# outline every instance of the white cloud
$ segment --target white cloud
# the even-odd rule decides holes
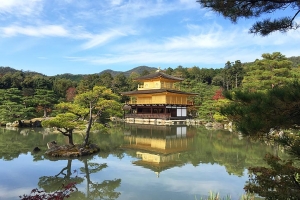
[[[146,52],[144,51],[153,52],[160,52],[190,50],[213,49],[226,47],[227,46],[232,46],[235,42],[235,38],[237,35],[238,30],[232,30],[229,32],[225,31],[218,25],[212,25],[209,27],[200,26],[189,24],[188,27],[189,32],[185,35],[157,39],[157,41],[136,41],[133,43],[122,44],[118,46],[116,46],[116,50],[120,52],[124,51],[137,52]]]
[[[193,0],[179,0],[180,4],[184,5],[189,8],[193,8],[200,9],[200,4],[197,2]]]
[[[21,188],[17,188],[13,189],[9,188],[6,188],[2,186],[0,186],[0,199],[9,199],[18,198],[19,195],[26,194],[30,191],[33,189],[28,187]]]
[[[11,25],[13,26],[4,27],[0,27],[0,31],[4,36],[9,37],[15,36],[18,35],[22,35],[38,37],[50,36],[63,37],[68,36],[69,34],[67,30],[62,26],[56,25],[47,25],[35,27],[33,26],[24,26],[26,27],[17,26]]]
[[[160,64],[173,64],[177,65],[182,63],[186,64],[197,65],[198,63],[207,64],[219,64],[222,68],[226,61],[240,60],[243,62],[249,62],[261,57],[261,53],[271,53],[275,51],[280,51],[284,54],[286,53],[291,54],[293,50],[289,50],[289,46],[296,45],[298,40],[293,40],[297,35],[288,33],[284,39],[281,39],[283,34],[275,33],[267,37],[261,37],[248,34],[246,30],[236,28],[234,29],[230,28],[225,30],[217,25],[214,26],[209,29],[191,24],[189,27],[190,32],[186,35],[159,39],[155,41],[145,40],[138,40],[129,44],[120,40],[120,44],[114,46],[105,54],[101,54],[98,56],[94,56],[71,58],[67,58],[73,61],[87,62],[94,64],[100,64],[107,65],[121,63]],[[299,55],[300,49],[292,55]]]
[[[111,4],[114,5],[120,5],[122,2],[122,0],[111,0]]]
[[[212,19],[216,17],[216,16],[215,12],[211,11],[207,11],[206,13],[205,11],[204,17],[208,19]]]
[[[23,16],[24,15],[30,15],[41,12],[42,6],[42,0],[25,0],[27,1],[21,0],[2,0],[0,4],[0,15],[1,13],[6,14],[19,15]]]
[[[139,21],[143,19],[157,16],[161,16],[168,13],[187,9],[191,9],[191,5],[196,5],[197,7],[197,2],[187,1],[167,1],[139,0],[123,1],[115,0],[108,4],[104,5],[104,3],[101,4],[102,9],[97,12],[98,16],[105,17],[107,23],[110,22],[122,23],[126,22],[131,24]]]
[[[220,33],[216,32],[217,33],[204,34],[194,35],[190,35],[186,37],[174,37],[169,39],[165,44],[165,49],[169,50],[180,49],[185,49],[204,48],[213,48],[222,47],[229,43],[230,42],[230,38],[229,37],[226,41],[225,38]]]
[[[91,39],[89,41],[82,45],[83,50],[84,49],[88,49],[92,48],[96,46],[102,45],[108,42],[116,39],[122,37],[127,36],[127,34],[132,34],[135,32],[128,30],[130,29],[123,28],[125,29],[119,28],[121,29],[112,29],[105,32],[101,34],[92,35]]]

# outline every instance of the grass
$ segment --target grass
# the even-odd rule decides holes
[[[209,196],[206,198],[201,197],[199,200],[233,200],[232,199],[230,195],[226,195],[225,197],[220,197],[220,195],[217,191],[217,193],[215,193],[211,191],[210,190]],[[245,194],[240,197],[240,200],[254,200],[255,198],[254,194],[248,193]],[[198,200],[198,199],[195,195],[195,200]]]

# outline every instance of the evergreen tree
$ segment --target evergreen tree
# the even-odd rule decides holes
[[[283,55],[279,52],[275,52],[271,54],[266,53],[262,55],[262,60],[256,60],[253,64],[249,66],[243,80],[243,88],[245,91],[249,91],[266,90],[283,85],[292,81],[293,75],[291,72],[292,66],[292,62],[290,61]]]
[[[227,117],[236,124],[237,128],[245,134],[255,135],[259,134],[259,135],[268,133],[271,128],[290,128],[300,124],[300,84],[297,82],[293,82],[280,87],[276,87],[271,90],[252,92],[236,91],[225,95],[228,99],[232,100],[231,104],[226,106],[221,109],[221,113]]]
[[[296,17],[300,12],[300,5],[299,0],[263,0],[265,1],[257,0],[197,0],[204,8],[208,8],[222,15],[226,18],[229,18],[234,24],[241,18],[259,18],[265,14],[269,14],[269,15],[278,11],[285,10],[288,8],[292,9],[288,16],[275,19],[268,18],[261,21],[257,21],[249,30],[250,33],[259,34],[265,36],[275,31],[286,32],[289,30],[299,28],[299,24],[295,21]]]
[[[53,118],[46,120],[42,121],[42,126],[45,127],[55,127],[59,132],[68,137],[68,142],[70,145],[74,145],[73,138],[73,132],[75,128],[79,128],[79,127],[82,123],[82,121],[78,121],[77,118],[77,116],[71,113],[65,113],[63,114],[59,114],[57,115]]]
[[[105,87],[101,86],[95,86],[92,90],[79,94],[75,97],[74,103],[75,103],[85,108],[89,108],[88,119],[88,124],[85,137],[84,142],[85,145],[89,143],[89,139],[90,131],[92,127],[92,125],[98,118],[102,116],[107,109],[112,108],[121,111],[121,104],[118,103],[119,97],[115,94],[109,89]]]
[[[22,108],[23,110],[21,91],[16,88],[11,88],[6,90],[2,89],[0,91],[0,118],[1,122],[11,122],[17,120],[18,120],[23,117]]]
[[[40,108],[43,112],[43,117],[47,117],[48,116],[48,112],[50,112],[53,107],[58,101],[58,99],[54,92],[52,90],[38,89],[37,89],[33,98],[33,100],[37,106],[38,111]]]

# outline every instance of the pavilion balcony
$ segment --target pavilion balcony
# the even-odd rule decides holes
[[[181,101],[176,101],[160,102],[154,102],[151,100],[137,100],[133,99],[133,100],[128,101],[125,103],[129,105],[144,104],[150,104],[148,105],[155,104],[159,104],[170,105],[168,104],[177,105],[186,105],[190,106],[194,105],[194,102],[192,101],[183,102]]]
[[[128,118],[134,118],[149,119],[170,119],[171,117],[171,113],[167,113],[151,114],[146,114],[140,113],[142,114],[125,114],[125,117]]]
[[[175,85],[171,84],[159,84],[154,86],[150,85],[151,86],[146,86],[143,84],[139,84],[138,86],[138,90],[143,90],[158,89],[165,89],[172,90],[176,90],[180,91],[180,86]]]

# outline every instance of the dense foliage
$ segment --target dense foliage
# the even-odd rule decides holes
[[[251,134],[268,133],[271,128],[291,128],[295,125],[300,124],[300,101],[298,100],[300,97],[299,83],[295,82],[281,87],[277,87],[273,89],[266,92],[259,91],[250,93],[241,91],[236,91],[233,93],[228,93],[227,98],[228,98],[234,101],[227,106],[222,109],[222,113],[226,115],[229,119],[235,122],[239,130],[245,133]]]
[[[244,77],[242,87],[237,90],[227,91],[225,96],[232,101],[231,103],[221,109],[221,113],[227,116],[231,120],[235,122],[239,130],[247,134],[267,133],[272,128],[291,128],[295,125],[300,125],[299,117],[300,113],[299,108],[300,103],[299,99],[300,95],[299,90],[300,86],[298,80],[300,78],[299,73],[299,68],[292,68],[292,63],[281,54],[277,52],[271,54],[263,54],[261,60],[257,60],[249,66],[247,67],[245,76]]]

